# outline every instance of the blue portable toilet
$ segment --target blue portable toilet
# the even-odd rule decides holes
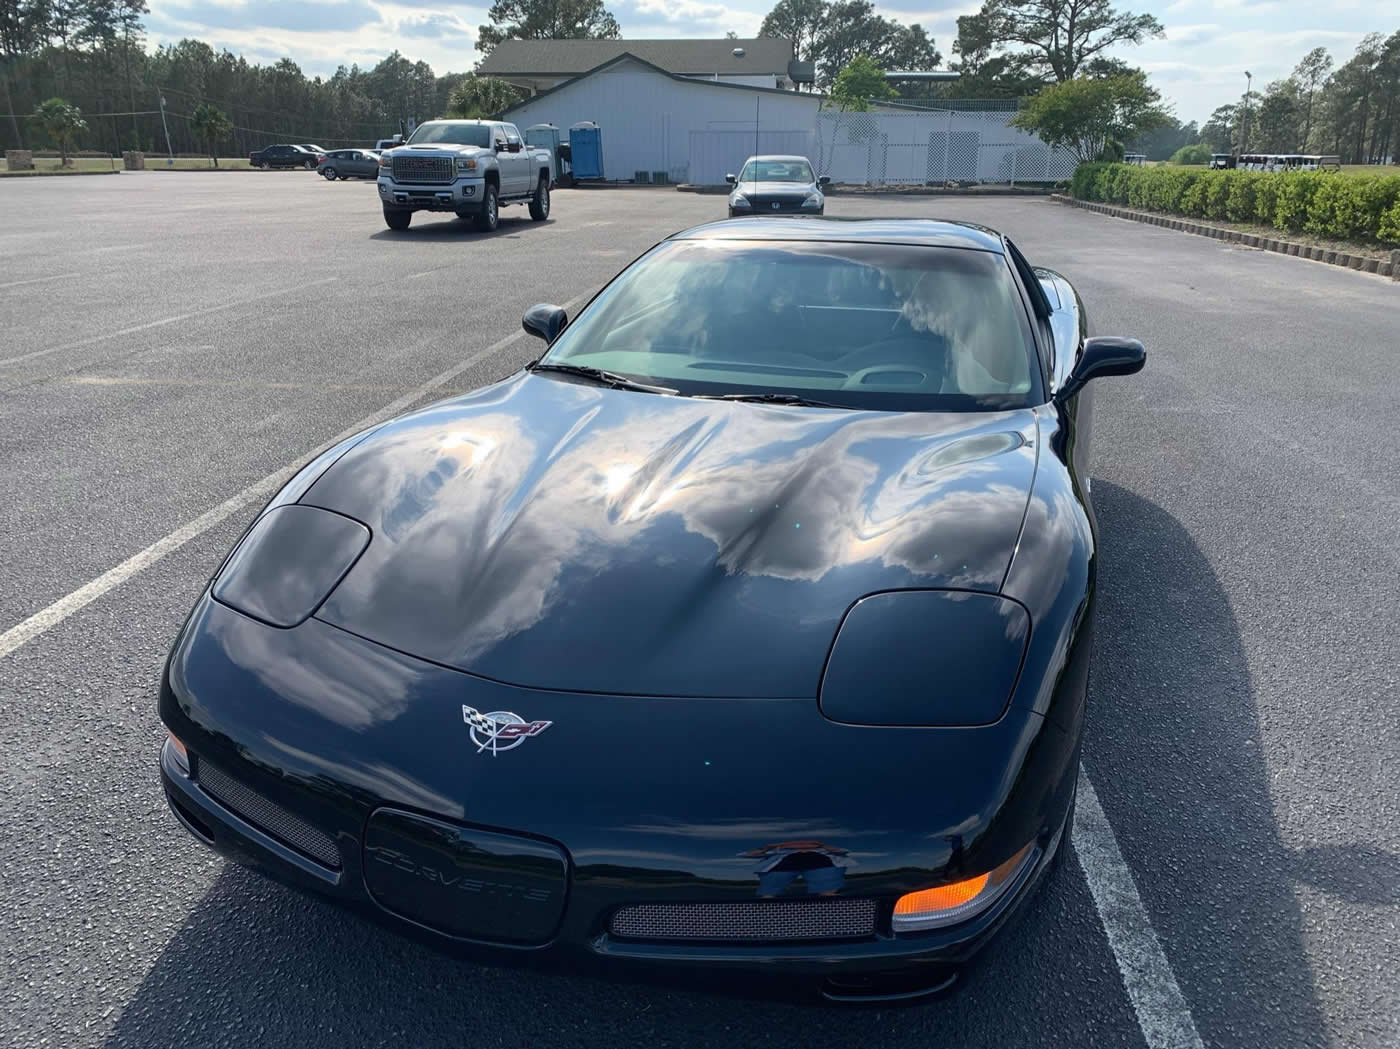
[[[604,170],[601,140],[601,130],[595,122],[585,121],[571,125],[569,135],[570,161],[573,177],[577,179],[604,179]]]

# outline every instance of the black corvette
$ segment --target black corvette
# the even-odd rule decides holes
[[[533,307],[523,324],[550,345],[543,359],[496,385],[432,405],[344,441],[309,464],[268,504],[214,576],[176,640],[161,684],[162,780],[173,811],[191,833],[232,858],[438,943],[647,972],[696,966],[809,979],[837,1000],[913,996],[942,986],[1014,913],[1061,852],[1073,809],[1093,626],[1096,538],[1088,487],[1093,378],[1139,371],[1145,352],[1133,339],[1089,338],[1079,296],[1061,275],[1031,268],[1009,240],[985,229],[950,222],[757,219],[705,225],[665,240],[618,276],[571,322],[558,307]]]

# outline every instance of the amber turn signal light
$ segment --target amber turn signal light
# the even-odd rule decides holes
[[[188,754],[185,745],[168,730],[168,744],[174,764],[184,773],[188,776],[190,769]]]
[[[1001,896],[1032,857],[1033,843],[1029,843],[1007,860],[989,872],[966,879],[904,895],[896,902],[893,914],[893,928],[895,932],[909,932],[947,926],[970,918],[984,910]]]

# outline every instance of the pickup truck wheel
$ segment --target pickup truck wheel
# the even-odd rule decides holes
[[[536,221],[541,221],[547,219],[550,211],[550,192],[547,178],[541,177],[538,183],[535,194],[529,205],[529,212],[532,219]]]
[[[494,232],[498,225],[499,217],[497,189],[493,183],[485,183],[481,207],[475,218],[476,228],[483,232]]]
[[[389,229],[399,231],[407,230],[410,225],[412,214],[411,210],[384,207],[383,211],[384,219]]]

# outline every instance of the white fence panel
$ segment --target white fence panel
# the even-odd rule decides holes
[[[1077,161],[1065,150],[1053,150],[1037,137],[1008,125],[1010,113],[990,111],[956,111],[839,113],[824,110],[817,118],[817,155],[813,157],[820,170],[839,183],[870,185],[897,184],[940,184],[946,182],[1012,182],[1053,181],[1070,178]]]
[[[738,174],[745,160],[752,154],[791,154],[808,156],[816,165],[814,133],[809,130],[771,131],[760,130],[756,136],[753,130],[691,130],[688,180],[696,185],[718,185],[724,183],[726,173]]]

